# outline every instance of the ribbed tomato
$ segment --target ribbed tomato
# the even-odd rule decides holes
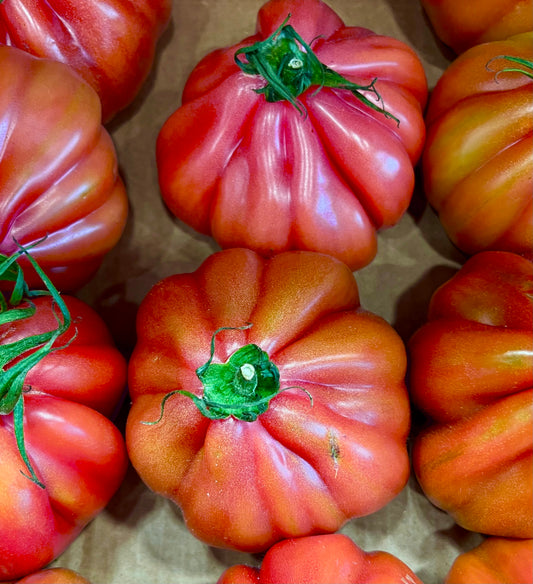
[[[236,565],[227,569],[218,580],[216,584],[384,584],[423,584],[411,569],[395,556],[387,552],[379,551],[365,552],[344,534],[328,534],[284,540],[276,544],[267,551],[259,568],[243,565]]]
[[[126,439],[131,461],[142,479],[153,490],[179,504],[191,533],[212,545],[251,551],[265,550],[280,539],[335,531],[348,519],[369,514],[383,507],[403,489],[409,474],[406,440],[409,424],[409,406],[404,381],[406,362],[404,344],[388,322],[360,308],[357,284],[348,266],[333,258],[316,252],[288,251],[267,260],[247,249],[228,249],[212,255],[193,273],[172,275],[155,285],[140,305],[137,320],[138,339],[129,363],[129,386],[132,402],[126,426]]]
[[[56,0],[49,2],[30,0],[8,0],[0,3],[0,44],[17,47],[39,57],[45,57],[65,63],[79,74],[91,85],[101,99],[104,123],[108,121],[135,98],[152,67],[157,43],[170,18],[171,0],[77,0]]]
[[[465,253],[470,254],[485,250],[503,250],[521,254],[531,258],[533,253],[533,151],[531,145],[533,138],[533,33],[525,33],[506,40],[479,45],[465,52],[446,69],[431,95],[426,116],[427,138],[422,159],[422,167],[425,193],[451,240]]]
[[[422,489],[434,504],[449,513],[462,526],[473,531],[506,537],[529,538],[533,537],[533,343],[533,265],[526,258],[507,252],[483,252],[471,257],[453,278],[441,286],[432,296],[427,323],[414,334],[409,343],[411,360],[410,387],[414,403],[429,417],[428,426],[414,439],[413,465]]]
[[[414,50],[401,41],[355,26],[347,26],[329,6],[319,0],[270,0],[259,9],[256,34],[229,48],[215,50],[199,62],[186,82],[180,107],[167,119],[158,136],[157,160],[162,197],[172,213],[198,231],[212,236],[224,248],[243,246],[265,255],[295,249],[323,252],[335,256],[354,270],[370,263],[377,251],[377,230],[397,224],[408,207],[414,187],[414,164],[418,161],[426,135],[422,113],[427,99],[427,86],[423,65]]]
[[[94,90],[66,65],[46,59],[40,59],[13,47],[0,46],[0,253],[9,256],[18,251],[18,245],[31,246],[33,256],[59,289],[74,291],[92,278],[106,253],[114,247],[122,233],[127,219],[128,203],[124,185],[119,174],[116,152],[111,138],[102,125],[100,100]],[[40,280],[26,259],[21,257],[29,286],[40,285]],[[18,4],[5,1],[1,6]]]

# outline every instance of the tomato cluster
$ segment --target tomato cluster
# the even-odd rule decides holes
[[[424,66],[416,51],[401,40],[347,23],[323,0],[267,0],[258,10],[255,32],[238,43],[211,51],[196,64],[184,83],[181,103],[157,128],[152,147],[160,199],[170,216],[217,246],[200,265],[152,281],[135,310],[135,337],[121,347],[103,310],[80,298],[135,222],[109,124],[122,125],[121,113],[141,95],[174,10],[170,0],[35,3],[5,0],[0,2],[0,460],[0,582],[90,584],[83,574],[59,566],[60,557],[110,502],[125,480],[128,464],[145,489],[171,503],[190,534],[203,545],[246,555],[247,561],[225,567],[218,584],[422,583],[421,576],[388,551],[366,551],[340,530],[364,517],[373,518],[403,491],[412,475],[423,498],[464,532],[479,534],[483,543],[462,552],[439,578],[447,583],[532,583],[533,535],[533,93],[532,2],[420,0],[432,32],[454,55],[433,88],[428,87]],[[376,259],[381,232],[398,224],[410,208],[417,187],[463,261],[453,276],[433,288],[423,323],[406,336],[362,305],[357,273]]]

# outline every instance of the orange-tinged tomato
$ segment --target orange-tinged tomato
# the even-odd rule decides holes
[[[510,583],[517,584],[533,584],[533,539],[515,539],[495,537],[489,537],[476,547],[459,555],[454,562],[444,581],[445,584],[504,584]]]
[[[19,580],[15,584],[91,584],[89,580],[88,580],[80,574],[72,570],[65,568],[47,568],[33,573]]]
[[[472,257],[455,276],[435,292],[431,301],[427,323],[414,334],[409,343],[411,361],[410,388],[413,401],[428,417],[428,425],[416,437],[413,450],[413,465],[422,489],[435,505],[450,513],[461,526],[474,531],[497,536],[531,538],[533,533],[533,400],[532,396],[533,358],[532,334],[533,328],[533,267],[529,260],[509,252],[482,252]]]
[[[461,53],[473,46],[486,42],[505,39],[516,34],[533,30],[533,3],[529,0],[420,0],[422,5],[430,21],[437,36],[457,53]]]
[[[533,149],[531,145],[533,137],[533,80],[529,75],[533,74],[533,33],[525,33],[502,41],[487,43],[475,47],[464,53],[451,64],[438,81],[429,101],[426,119],[428,130],[422,161],[424,188],[428,201],[436,211],[443,226],[452,241],[464,252],[470,254],[485,250],[505,250],[531,257],[533,252]],[[521,59],[522,63],[513,62],[505,57]]]

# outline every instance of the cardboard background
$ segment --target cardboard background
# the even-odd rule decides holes
[[[116,145],[122,174],[127,186],[131,208],[127,228],[117,247],[107,256],[97,276],[78,295],[103,314],[120,348],[128,355],[135,341],[134,319],[138,304],[157,281],[173,273],[195,270],[207,256],[219,249],[213,241],[194,232],[169,215],[159,195],[155,157],[155,139],[166,118],[180,105],[181,92],[188,73],[209,50],[234,43],[254,32],[257,9],[264,3],[259,0],[174,0],[172,21],[158,45],[158,55],[151,74],[137,100],[108,126]],[[246,562],[259,563],[253,556],[209,548],[194,538],[186,529],[179,510],[174,504],[150,492],[131,468],[124,483],[109,505],[53,565],[73,568],[95,583],[213,584],[228,565]],[[410,209],[398,225],[380,234],[378,255],[372,264],[355,274],[360,289],[362,306],[384,317],[406,339],[424,322],[428,301],[435,288],[450,277],[466,258],[450,244],[432,210],[428,207],[418,185]],[[426,584],[440,583],[458,553],[475,545],[482,539],[455,526],[451,519],[428,502],[413,479],[393,502],[376,514],[349,522],[342,530],[365,550],[382,549],[395,554],[413,569]],[[329,0],[329,5],[350,25],[359,25],[404,41],[417,52],[424,65],[430,90],[453,57],[436,40],[417,0]],[[122,424],[127,412],[127,400],[118,423]]]

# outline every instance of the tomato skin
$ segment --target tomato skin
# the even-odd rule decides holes
[[[75,571],[65,568],[47,568],[49,569],[40,570],[17,581],[15,584],[91,584],[90,581],[85,578]]]
[[[444,72],[431,95],[426,115],[427,135],[422,161],[424,188],[428,200],[437,213],[448,236],[465,253],[472,254],[485,250],[506,250],[531,258],[533,247],[533,208],[531,198],[533,187],[533,153],[530,147],[533,131],[533,102],[531,98],[533,81],[524,74],[502,71],[505,67],[513,64],[498,57],[503,55],[522,58],[531,61],[533,57],[532,32],[476,46],[459,56]]]
[[[154,491],[176,502],[182,509],[188,528],[196,537],[212,545],[246,551],[263,551],[282,538],[334,531],[351,517],[370,514],[388,503],[404,486],[410,473],[405,441],[410,423],[404,381],[406,363],[403,342],[389,324],[359,307],[357,285],[348,267],[332,257],[312,252],[286,251],[268,260],[247,249],[230,249],[211,255],[196,272],[171,276],[156,284],[140,305],[137,320],[138,339],[129,363],[129,386],[132,403],[126,426],[126,441],[131,461],[144,482]],[[217,362],[223,362],[239,347],[255,342],[279,369],[282,391],[271,400],[268,409],[253,422],[233,418],[211,420],[203,416],[188,396],[176,394],[166,401],[163,418],[151,427],[142,423],[160,418],[162,398],[169,392],[182,388],[201,396],[203,387],[194,371],[208,360],[211,338],[216,328],[241,326],[247,322],[253,323],[250,329],[220,333],[215,344]]]
[[[411,359],[410,387],[413,403],[428,416],[428,426],[421,431],[414,441],[413,466],[422,489],[436,506],[446,511],[464,528],[487,534],[506,537],[531,538],[533,531],[532,452],[533,448],[532,391],[533,350],[531,345],[533,272],[531,261],[509,252],[483,252],[472,257],[456,275],[435,292],[430,304],[428,320],[410,339],[409,352]]]
[[[110,136],[101,124],[99,98],[93,90],[64,64],[34,57],[16,48],[0,46],[0,116],[2,126],[10,131],[0,133],[0,253],[9,256],[18,250],[15,239],[22,245],[39,244],[31,249],[33,257],[61,290],[74,291],[92,278],[106,253],[114,247],[122,233],[127,219],[128,203],[125,188],[119,173],[115,149]],[[25,260],[21,259],[28,286],[41,286],[41,281]],[[8,1],[0,6],[17,5]]]
[[[20,48],[36,56],[60,61],[71,67],[95,90],[101,99],[103,121],[107,122],[119,111],[133,101],[151,69],[154,59],[157,41],[170,20],[172,0],[106,0],[95,3],[88,0],[62,0],[51,3],[22,0],[18,2],[3,2],[0,6],[0,44]]]
[[[469,584],[473,582],[481,584],[503,584],[510,582],[517,584],[533,584],[533,540],[529,539],[524,540],[505,538],[489,537],[472,550],[460,554],[454,562],[444,581],[445,584]]]
[[[421,580],[402,562],[391,554],[381,551],[365,552],[348,537],[342,534],[326,534],[284,540],[276,544],[267,551],[260,568],[240,565],[230,567],[220,577],[216,584],[377,584],[385,582],[403,584],[407,582],[421,584]]]
[[[420,0],[422,5],[437,36],[447,45],[459,54],[476,45],[488,42],[506,39],[511,36],[532,30],[533,14],[533,7],[530,0],[472,0],[465,2],[458,0]]]
[[[427,98],[427,84],[423,68],[416,54],[402,42],[359,27],[346,27],[338,15],[322,1],[270,0],[259,10],[256,34],[233,46],[213,51],[200,61],[189,77],[183,91],[182,105],[169,117],[159,132],[156,148],[160,190],[170,211],[196,230],[212,236],[222,248],[246,247],[264,255],[295,249],[323,252],[338,258],[354,269],[367,265],[377,253],[376,230],[396,224],[409,205],[414,183],[413,166],[420,157],[425,136],[422,112]],[[311,46],[319,60],[354,83],[367,84],[377,77],[376,88],[382,95],[386,108],[400,120],[400,125],[358,101],[349,91],[312,86],[298,97],[307,113],[303,116],[287,101],[268,102],[254,91],[266,85],[263,77],[243,73],[233,60],[236,49],[269,37],[290,13],[290,23]]]
[[[0,581],[20,578],[47,565],[69,546],[81,531],[107,504],[121,483],[127,467],[127,455],[123,437],[115,426],[106,416],[114,411],[123,396],[126,377],[126,362],[116,348],[102,320],[90,307],[75,298],[63,295],[74,324],[57,339],[55,346],[69,345],[46,356],[32,368],[25,379],[24,408],[24,442],[31,464],[45,488],[40,487],[23,474],[28,472],[20,455],[15,439],[12,414],[0,416],[0,448],[2,452],[2,472],[0,476]],[[0,326],[2,345],[58,326],[50,296],[34,298],[36,309],[34,317]]]

